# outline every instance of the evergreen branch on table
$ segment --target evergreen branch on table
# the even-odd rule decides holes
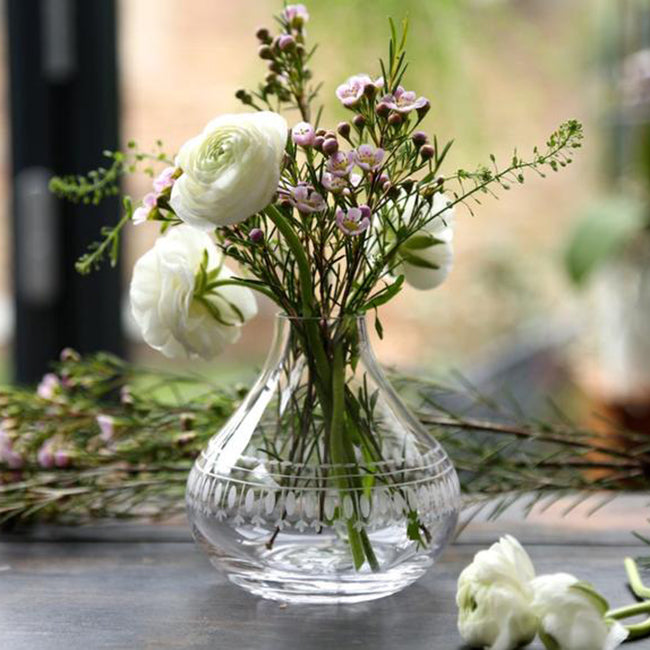
[[[226,389],[217,387],[203,377],[137,368],[113,356],[100,354],[83,358],[68,350],[54,373],[46,376],[37,391],[18,387],[0,388],[0,522],[17,523],[40,519],[74,524],[97,518],[166,517],[182,510],[186,476],[194,458],[223,424],[245,395],[245,388]],[[403,379],[396,382],[414,402],[420,421],[442,443],[457,468],[468,504],[500,497],[490,516],[497,516],[524,493],[535,492],[528,508],[546,496],[552,500],[571,491],[588,494],[603,490],[646,490],[650,455],[646,445],[634,435],[616,431],[627,443],[623,447],[608,445],[607,437],[563,423],[528,421],[512,409],[509,413],[483,396],[441,387],[433,389],[430,383]],[[441,394],[466,399],[462,413],[441,404]],[[486,418],[466,415],[477,403],[493,405]]]

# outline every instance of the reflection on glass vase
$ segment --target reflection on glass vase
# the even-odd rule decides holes
[[[187,482],[187,507],[193,533],[216,567],[224,571],[232,582],[262,597],[294,602],[327,603],[356,602],[379,598],[403,589],[425,573],[453,535],[459,507],[459,485],[455,469],[441,446],[420,426],[388,383],[370,348],[363,316],[325,320],[278,317],[272,348],[263,371],[244,402],[196,460]]]

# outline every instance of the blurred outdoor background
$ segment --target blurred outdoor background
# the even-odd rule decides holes
[[[567,252],[579,223],[602,204],[616,223],[620,213],[635,212],[628,202],[644,198],[644,162],[638,150],[650,112],[642,91],[650,78],[650,64],[642,51],[650,45],[650,3],[639,0],[314,0],[309,4],[308,38],[321,44],[313,63],[314,76],[323,80],[324,122],[332,126],[347,115],[334,96],[335,87],[353,73],[379,74],[378,57],[386,55],[389,17],[410,19],[409,64],[405,85],[433,103],[424,128],[455,142],[446,170],[488,162],[490,152],[506,163],[515,147],[526,156],[565,119],[577,118],[585,124],[585,144],[572,166],[543,180],[530,175],[525,185],[484,200],[474,217],[461,208],[458,212],[455,267],[449,280],[433,293],[406,290],[381,313],[386,336],[375,348],[380,360],[406,373],[441,378],[458,371],[476,383],[505,381],[531,409],[550,397],[572,411],[590,413],[592,403],[632,410],[643,420],[650,411],[650,304],[642,270],[649,267],[645,253],[620,282],[630,290],[629,302],[619,307],[620,285],[601,277],[618,262],[631,266],[629,248],[642,248],[643,226],[620,229],[583,231],[573,258],[591,265],[590,246],[603,258],[593,272],[577,286],[567,270]],[[117,2],[116,23],[119,101],[119,131],[122,145],[132,138],[145,149],[161,138],[171,153],[218,113],[242,110],[233,93],[239,88],[255,86],[267,71],[257,56],[256,27],[272,24],[271,15],[282,8],[278,0],[122,0]],[[2,82],[0,205],[0,332],[3,379],[16,378],[12,346],[17,334],[14,295],[17,285],[11,219],[15,181],[11,157],[10,105],[24,71],[14,62],[13,83],[9,83],[9,57],[16,55],[21,35],[12,31],[11,12],[4,11]],[[273,307],[264,303],[259,317],[246,327],[240,342],[213,364],[175,362],[229,381],[250,379],[263,360],[271,337]],[[153,223],[129,230],[121,272],[122,287],[127,287],[132,264],[153,242],[157,229]],[[139,343],[123,300],[121,318],[126,334],[124,352],[134,360],[163,366],[171,363]],[[138,198],[148,191],[150,180],[130,180],[125,191]],[[85,306],[77,301],[73,318],[91,318]],[[68,6],[74,0],[43,0],[42,5]],[[603,252],[601,239],[621,242]],[[92,230],[93,211],[89,209],[82,215]],[[103,4],[103,0],[86,0],[77,4]],[[32,3],[39,0],[15,0],[15,5]],[[636,323],[628,341],[627,324]],[[85,170],[56,168],[57,173]]]

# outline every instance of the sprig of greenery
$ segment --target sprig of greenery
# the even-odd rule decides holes
[[[101,166],[88,172],[84,175],[75,175],[55,176],[50,181],[49,188],[57,197],[66,199],[74,203],[98,205],[103,199],[121,194],[120,180],[123,176],[134,173],[140,169],[142,163],[148,163],[142,171],[151,177],[155,174],[152,163],[174,164],[162,149],[163,143],[159,139],[156,143],[156,149],[152,152],[145,152],[140,150],[134,141],[128,142],[126,151],[104,151],[102,155],[110,161],[109,167]]]
[[[165,517],[182,510],[184,483],[193,459],[236,408],[245,393],[244,387],[229,389],[215,387],[210,381],[195,375],[153,371],[136,367],[106,353],[83,358],[68,350],[57,367],[58,387],[47,399],[27,388],[7,387],[0,390],[0,413],[2,424],[25,463],[19,471],[0,464],[0,521],[28,522],[37,519],[80,522],[99,517]],[[397,375],[394,382],[413,403],[423,425],[443,444],[457,468],[467,503],[497,498],[492,515],[497,516],[524,494],[530,495],[529,508],[546,497],[549,504],[568,493],[577,493],[575,504],[586,495],[603,490],[645,490],[650,455],[645,444],[631,433],[615,432],[628,437],[627,447],[610,447],[605,436],[560,422],[528,421],[513,409],[506,409],[483,396]],[[44,468],[38,465],[38,452],[47,441],[66,452],[71,464],[62,468]],[[107,441],[100,436],[99,416],[111,418],[114,435]],[[493,405],[493,410],[480,419],[466,414],[478,402]],[[444,406],[461,398],[468,404],[461,410]]]

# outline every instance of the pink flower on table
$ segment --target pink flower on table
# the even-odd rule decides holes
[[[302,121],[295,125],[292,130],[292,138],[294,143],[300,146],[311,146],[314,144],[315,134],[313,126],[310,123]]]
[[[148,220],[152,211],[156,207],[157,199],[157,195],[152,192],[145,195],[142,202],[142,205],[133,212],[132,220],[135,225],[139,225]]]
[[[3,424],[0,424],[0,462],[4,462],[10,469],[18,469],[22,468],[24,461],[22,457],[13,447],[13,441],[10,435],[5,428]]]
[[[300,27],[309,20],[309,14],[305,5],[303,4],[292,4],[286,6],[283,13],[284,17],[291,26],[296,28]]]
[[[347,177],[354,166],[355,162],[355,157],[352,151],[347,153],[340,151],[330,156],[326,164],[326,169],[331,175],[339,177]]]
[[[153,188],[156,193],[160,194],[166,189],[172,187],[175,181],[176,167],[170,166],[163,170],[153,182]]]
[[[56,467],[61,468],[65,468],[70,464],[71,460],[70,456],[68,452],[62,449],[55,450],[54,460]]]
[[[42,379],[37,388],[37,395],[42,398],[47,400],[51,400],[61,391],[61,380],[55,373],[47,373]]]
[[[336,212],[336,223],[340,230],[346,235],[355,236],[359,235],[369,228],[371,213],[369,206],[363,205],[357,207],[352,207],[345,211],[339,207]]]
[[[422,97],[417,98],[415,91],[407,91],[400,85],[394,94],[383,97],[381,102],[386,104],[390,109],[400,113],[406,114],[414,110],[419,110],[430,103],[426,98]]]
[[[334,194],[339,193],[349,194],[349,187],[355,187],[360,183],[362,178],[360,174],[352,173],[347,177],[335,176],[328,172],[325,172],[322,177],[322,184],[328,191]]]
[[[299,184],[298,186],[289,188],[286,192],[287,199],[291,205],[298,209],[299,212],[307,214],[317,212],[321,212],[327,209],[327,204],[323,197],[310,186],[305,184]]]
[[[120,388],[120,399],[121,403],[126,405],[130,405],[134,404],[134,400],[130,386],[125,385]]]
[[[375,82],[366,74],[359,74],[350,77],[342,84],[337,87],[336,91],[336,95],[345,107],[353,107],[357,105],[364,95],[364,90],[367,85],[375,85]]]
[[[381,166],[385,153],[383,149],[367,144],[363,144],[357,148],[357,150],[353,152],[355,163],[362,169],[366,171],[375,171]]]
[[[106,442],[110,441],[113,437],[115,429],[114,423],[114,419],[109,415],[104,414],[100,414],[96,417],[96,421],[99,427],[100,431],[100,438]]]
[[[46,440],[40,448],[37,453],[37,459],[40,466],[44,468],[49,469],[55,466],[55,453],[53,448],[53,444],[51,440]]]

